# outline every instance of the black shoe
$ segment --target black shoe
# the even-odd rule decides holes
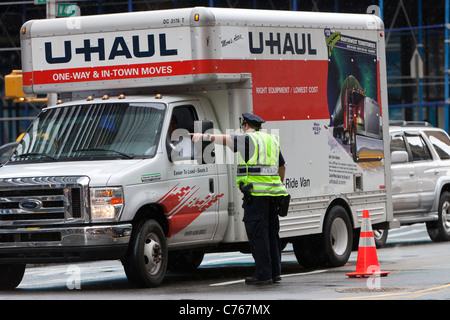
[[[282,280],[281,276],[277,276],[273,278],[272,277],[272,282],[275,283],[277,283],[281,281]]]
[[[272,283],[272,279],[264,280],[260,280],[256,278],[252,277],[249,277],[245,279],[245,283],[248,285],[261,285],[270,284]]]

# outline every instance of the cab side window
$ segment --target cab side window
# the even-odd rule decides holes
[[[411,151],[412,160],[415,161],[423,161],[432,160],[432,157],[430,152],[427,146],[423,140],[421,136],[415,135],[411,136],[407,136],[407,139],[409,147]]]
[[[189,133],[193,133],[194,129],[194,121],[198,120],[198,115],[193,105],[182,105],[174,108],[171,117],[167,138],[167,148],[170,160],[172,161],[177,160],[190,160],[194,159],[194,147]]]
[[[407,151],[404,139],[405,138],[401,135],[396,135],[391,137],[390,149],[391,153],[395,151]]]
[[[177,129],[184,129],[192,133],[194,128],[194,121],[198,120],[197,112],[196,112],[195,108],[191,105],[186,105],[184,106],[179,106],[174,108],[172,115],[171,122],[171,126],[172,124],[172,119],[176,123]]]
[[[442,160],[446,160],[450,159],[450,140],[448,136],[443,132],[437,131],[426,131],[425,133],[428,137],[434,148]]]

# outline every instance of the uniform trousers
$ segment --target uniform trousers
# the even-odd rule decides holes
[[[253,277],[262,281],[276,278],[280,276],[281,272],[281,247],[279,235],[279,221],[277,213],[275,212],[276,206],[276,197],[266,196],[252,196],[244,200],[243,206],[244,210],[244,218],[243,218],[252,255],[255,261],[255,272]]]

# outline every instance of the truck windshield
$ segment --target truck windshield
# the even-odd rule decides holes
[[[97,159],[121,158],[125,159],[138,158],[152,158],[156,153],[166,105],[153,103],[104,103],[102,104],[78,105],[74,106],[51,108],[44,110],[32,124],[21,140],[12,157],[10,163],[29,161],[43,161]]]

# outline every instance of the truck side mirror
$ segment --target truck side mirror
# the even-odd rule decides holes
[[[408,162],[408,153],[405,151],[393,151],[391,154],[391,163],[404,163]]]
[[[203,164],[207,163],[204,158],[203,155],[205,148],[212,142],[208,141],[201,141],[203,142],[194,143],[195,157],[195,158],[198,162],[199,163]],[[213,127],[214,129],[213,122],[210,120],[197,120],[199,121],[194,121],[194,132],[197,133],[204,133],[208,131],[212,131]]]

